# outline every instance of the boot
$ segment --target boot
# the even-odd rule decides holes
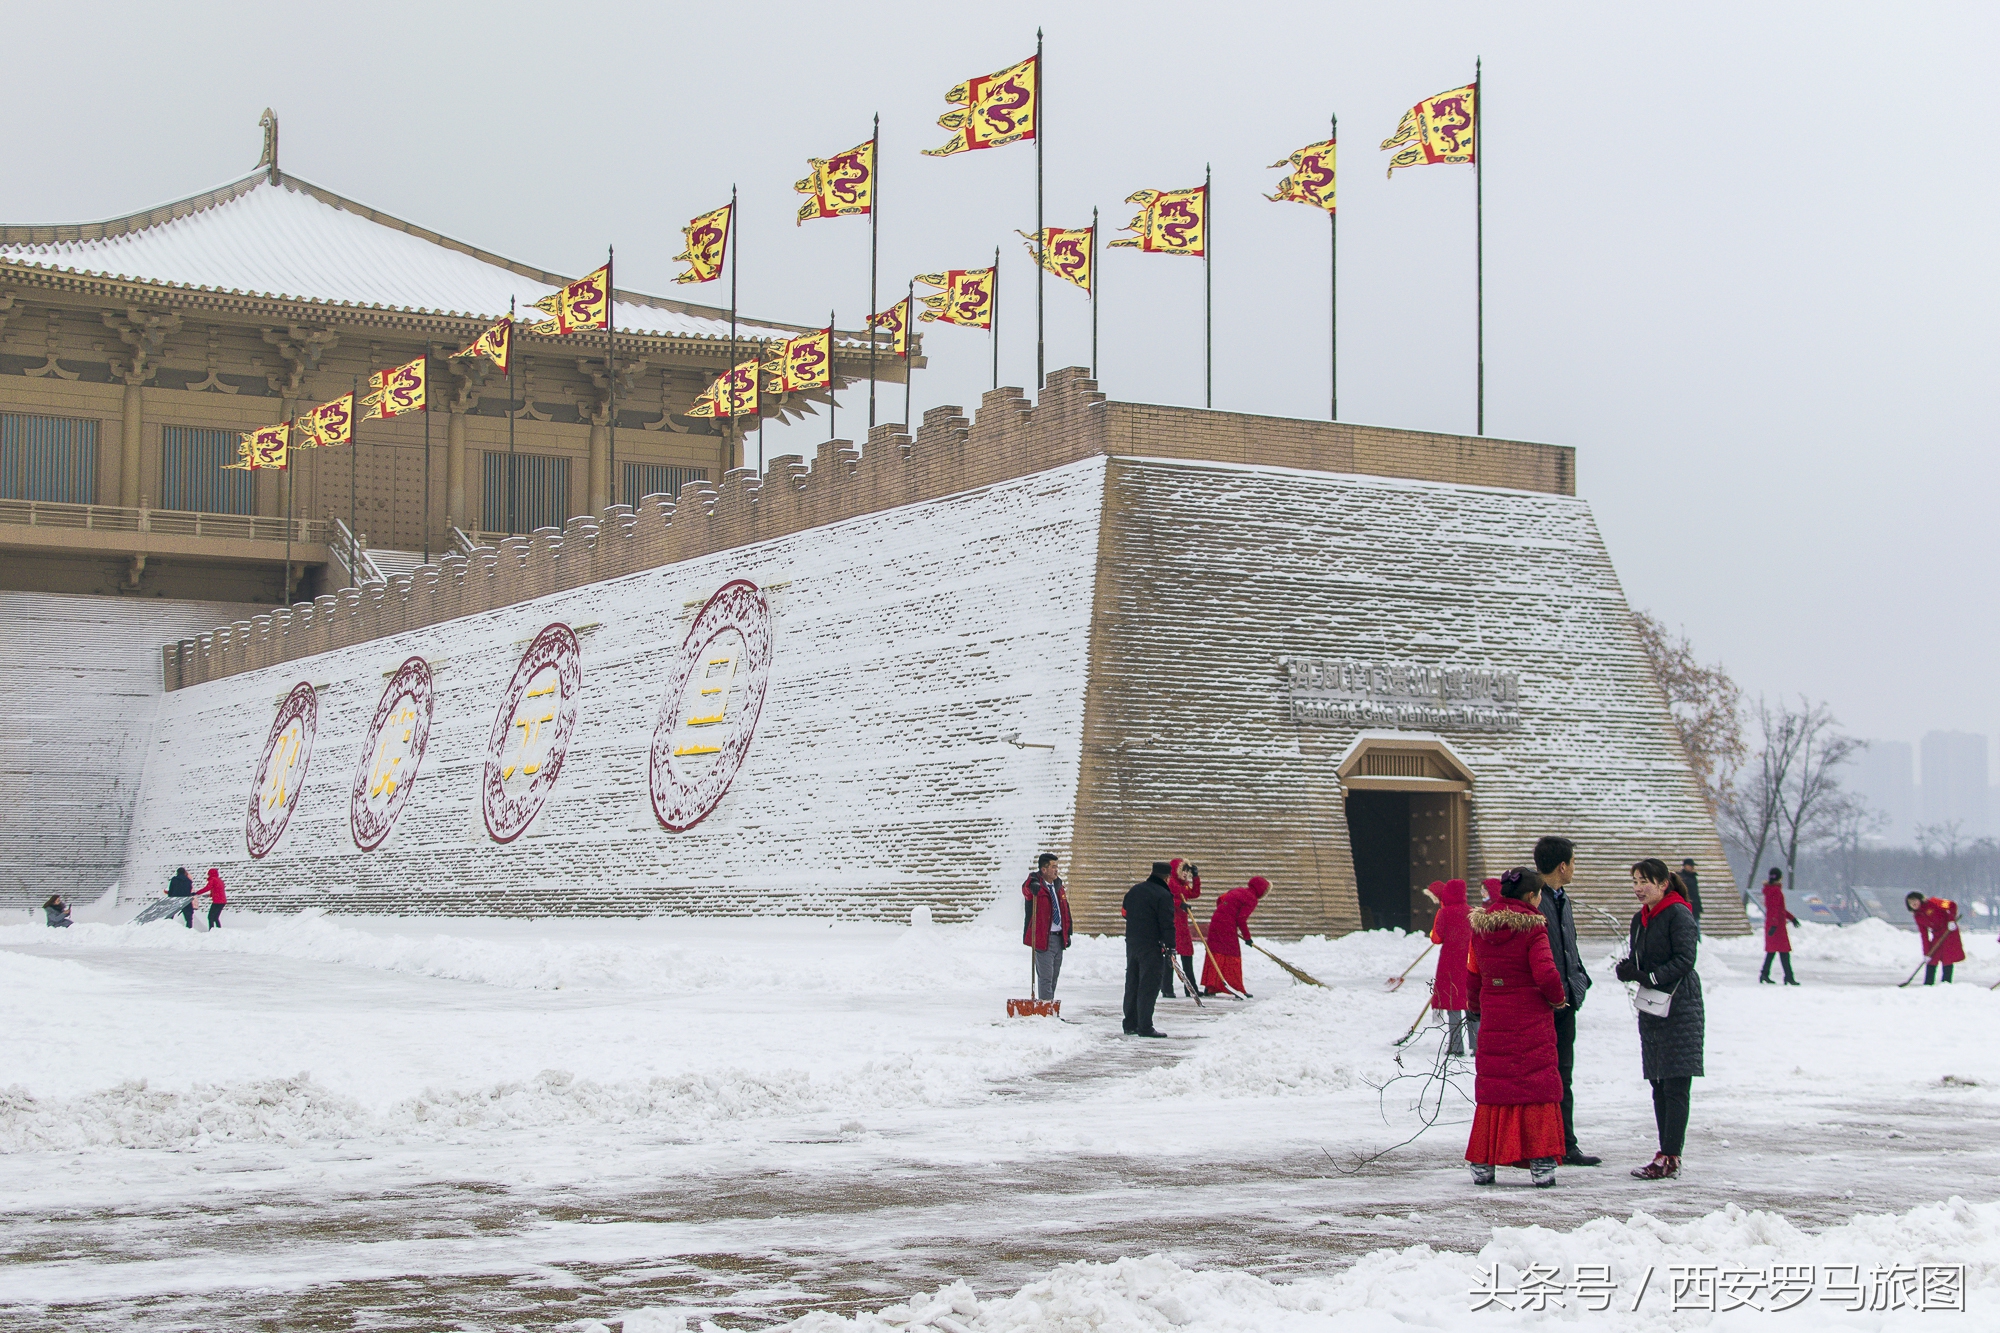
[[[1555,1182],[1557,1159],[1552,1157],[1543,1157],[1530,1160],[1529,1167],[1533,1186],[1539,1188],[1551,1187]]]
[[[1653,1161],[1644,1167],[1633,1170],[1630,1174],[1635,1178],[1646,1180],[1672,1179],[1677,1176],[1680,1163],[1680,1157],[1658,1152]]]
[[[1469,1163],[1473,1183],[1477,1186],[1483,1186],[1492,1185],[1496,1178],[1496,1170],[1493,1165],[1481,1163]]]

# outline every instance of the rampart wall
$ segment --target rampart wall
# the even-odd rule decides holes
[[[1053,372],[1038,404],[1030,405],[1017,387],[989,391],[972,421],[955,405],[930,409],[913,438],[899,425],[878,426],[862,451],[846,441],[829,441],[809,464],[794,455],[773,459],[762,478],[749,468],[730,471],[719,482],[689,482],[676,497],[648,496],[637,508],[622,505],[464,557],[452,555],[415,572],[232,624],[165,647],[164,678],[171,690],[479,613],[566,590],[1048,470],[1095,455],[1136,455],[1399,477],[1574,495],[1574,453],[1569,447],[1192,409],[1109,402],[1080,367]]]

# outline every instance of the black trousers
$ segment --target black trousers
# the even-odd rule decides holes
[[[1934,985],[1939,964],[1932,963],[1925,966],[1925,986]],[[1945,983],[1951,984],[1953,979],[1953,964],[1947,963],[1942,965],[1943,979]]]
[[[210,903],[207,913],[207,926],[212,929],[219,927],[219,919],[225,904]]]
[[[1576,1029],[1576,1016],[1574,1006],[1556,1010],[1553,1016],[1555,1025],[1557,1058],[1562,1087],[1561,1107],[1565,1141],[1565,1154],[1574,1153],[1579,1149],[1574,1126],[1574,1101],[1572,1083]]]
[[[183,916],[184,926],[192,930],[193,910],[192,899],[188,899],[177,908],[178,914]],[[170,911],[169,917],[175,913]]]
[[[1153,1029],[1156,1002],[1160,992],[1160,974],[1166,963],[1166,956],[1158,951],[1157,946],[1143,948],[1127,944],[1127,966],[1124,999],[1123,1029],[1126,1033],[1147,1032]]]
[[[1660,1153],[1676,1157],[1682,1156],[1691,1106],[1691,1076],[1651,1080]]]
[[[1779,953],[1766,952],[1760,975],[1760,980],[1769,980],[1773,959],[1781,961],[1784,978],[1789,982],[1794,980],[1789,950]]]

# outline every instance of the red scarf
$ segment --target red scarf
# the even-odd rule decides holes
[[[1657,904],[1641,908],[1641,926],[1648,925],[1671,905],[1679,904],[1685,907],[1689,905],[1684,897],[1676,891],[1669,889]]]

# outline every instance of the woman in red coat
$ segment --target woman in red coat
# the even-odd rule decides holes
[[[1498,1165],[1526,1166],[1536,1187],[1551,1186],[1566,1144],[1561,1109],[1563,1091],[1557,1056],[1554,1012],[1567,1004],[1564,983],[1553,956],[1540,903],[1544,882],[1535,871],[1519,866],[1503,874],[1501,896],[1471,913],[1470,999],[1482,1022],[1475,1060],[1475,1116],[1466,1153],[1475,1185],[1493,1184]]]
[[[1270,888],[1269,880],[1261,876],[1253,876],[1245,886],[1229,890],[1220,896],[1209,921],[1204,940],[1206,947],[1202,979],[1203,992],[1209,996],[1225,992],[1240,998],[1249,998],[1243,984],[1241,942],[1252,941],[1247,919]]]
[[[1460,1057],[1468,1054],[1468,1034],[1472,1051],[1477,1051],[1477,1025],[1467,1034],[1464,1012],[1468,1006],[1469,974],[1466,965],[1471,941],[1470,910],[1467,904],[1467,883],[1458,879],[1433,883],[1428,891],[1438,903],[1430,939],[1440,947],[1432,993],[1432,1008],[1445,1014],[1449,1031],[1449,1054]]]
[[[1175,951],[1185,969],[1184,988],[1191,985],[1194,975],[1193,948],[1188,901],[1200,897],[1200,882],[1197,865],[1182,858],[1175,858],[1170,863],[1168,886],[1174,902]],[[1176,970],[1170,965],[1162,974],[1161,996],[1172,999]],[[1188,990],[1187,995],[1191,998],[1194,991]]]
[[[1782,869],[1770,867],[1767,880],[1762,890],[1764,899],[1765,956],[1760,975],[1760,983],[1771,984],[1771,969],[1774,958],[1781,960],[1785,985],[1798,985],[1793,973],[1790,957],[1791,948],[1787,926],[1801,924],[1785,905]]]
[[[202,888],[196,891],[196,896],[206,896],[209,900],[207,915],[207,925],[209,929],[218,928],[222,911],[227,902],[225,886],[217,868],[211,867],[208,871],[206,882]]]
[[[1934,985],[1939,964],[1943,969],[1943,980],[1948,984],[1952,983],[1953,965],[1966,960],[1958,925],[1959,907],[1954,901],[1936,897],[1926,899],[1921,893],[1911,892],[1906,897],[1906,904],[1919,931],[1925,962],[1925,986]]]

